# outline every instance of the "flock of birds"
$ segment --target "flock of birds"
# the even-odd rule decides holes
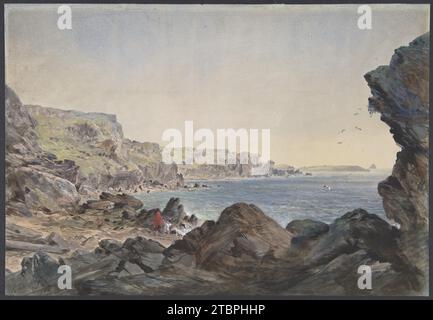
[[[322,188],[322,190],[327,191],[332,191],[332,190],[331,186],[327,185],[323,185]],[[340,135],[344,134],[347,130],[346,129],[342,129],[337,133]],[[362,131],[362,128],[355,126],[354,129],[358,131]],[[352,115],[354,116],[358,116],[359,114],[359,112],[356,112]],[[338,141],[337,144],[343,144],[343,141]],[[361,111],[363,109],[361,108],[357,108],[357,110]]]
[[[340,135],[342,135],[345,131],[346,133],[346,129],[342,129],[337,133]],[[359,126],[355,126],[354,129],[358,131],[362,131],[362,128],[358,127]],[[352,115],[354,116],[358,116],[359,114],[359,112],[356,112]],[[343,141],[338,141],[337,144],[343,144]],[[362,108],[357,108],[358,111],[362,110]]]

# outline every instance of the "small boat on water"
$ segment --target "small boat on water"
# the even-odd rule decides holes
[[[327,191],[331,191],[333,189],[331,187],[327,185],[323,185],[323,189]]]

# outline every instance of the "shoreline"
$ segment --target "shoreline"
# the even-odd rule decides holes
[[[299,174],[285,175],[256,176],[238,177],[211,178],[184,178],[185,183],[189,182],[214,181],[218,182],[219,181],[236,181],[248,180],[271,179],[280,179],[278,178],[285,179],[295,177],[309,177],[317,175],[323,176],[328,175],[340,175],[355,174],[364,175],[384,173],[384,172],[391,173],[393,168],[379,168],[374,170],[362,171],[318,171],[310,172],[314,175],[308,175],[304,173]]]

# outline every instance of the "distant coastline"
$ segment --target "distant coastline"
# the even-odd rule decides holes
[[[323,165],[319,166],[312,166],[298,168],[303,172],[368,172],[371,170],[355,165]]]

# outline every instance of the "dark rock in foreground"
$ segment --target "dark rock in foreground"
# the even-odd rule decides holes
[[[69,258],[60,259],[57,261],[44,252],[37,252],[32,257],[23,259],[22,264],[22,271],[8,274],[8,279],[6,283],[6,294],[11,295],[25,294],[29,295],[76,294],[82,284],[88,280],[103,279],[110,279],[114,281],[119,278],[146,273],[150,273],[159,268],[162,262],[164,257],[162,253],[165,248],[157,242],[138,237],[128,239],[122,244],[117,241],[108,239],[101,241],[98,248],[93,252],[85,252],[75,251],[73,255]],[[72,272],[72,276],[73,290],[65,291],[58,289],[57,281],[60,276],[58,272],[58,267],[63,264],[70,265]]]
[[[108,279],[99,279],[87,281],[82,286],[88,294],[102,294],[114,289],[123,294],[133,293],[139,288],[143,294],[155,295],[165,294],[171,290],[179,294],[262,294],[282,294],[358,295],[383,294],[391,295],[414,294],[419,291],[419,285],[409,262],[400,253],[399,242],[401,232],[378,217],[360,209],[348,213],[329,225],[329,229],[325,231],[321,223],[311,221],[309,225],[322,226],[322,232],[314,237],[305,238],[302,245],[293,245],[293,234],[280,226],[255,206],[243,203],[239,203],[225,209],[217,222],[207,221],[200,227],[193,230],[164,251],[165,258],[160,268],[152,273],[150,278],[145,275],[133,276],[127,279],[118,279],[114,282]],[[361,291],[357,285],[359,275],[357,271],[360,265],[369,265],[374,273],[373,279],[374,285],[372,290]],[[129,283],[134,283],[135,288],[130,287]]]
[[[360,209],[347,213],[326,228],[320,222],[308,221],[300,230],[298,222],[291,224],[292,229],[297,224],[297,236],[304,236],[302,243],[294,245],[293,234],[280,226],[255,206],[242,203],[237,203],[225,209],[217,222],[207,221],[167,248],[154,241],[140,238],[129,239],[122,243],[109,239],[101,241],[98,248],[92,253],[76,252],[70,257],[57,262],[43,253],[36,253],[33,257],[23,260],[23,271],[7,274],[7,293],[12,295],[23,294],[78,294],[93,295],[116,294],[162,295],[174,292],[181,295],[202,294],[271,294],[286,295],[290,294],[351,295],[385,294],[390,295],[415,294],[419,288],[411,266],[400,253],[399,243],[401,232],[378,217]],[[63,292],[56,287],[57,266],[64,263],[71,266],[73,273],[73,290]],[[369,265],[374,271],[372,290],[358,290],[357,281],[359,276],[357,272],[359,265]],[[320,229],[320,233],[307,237],[314,229]]]

